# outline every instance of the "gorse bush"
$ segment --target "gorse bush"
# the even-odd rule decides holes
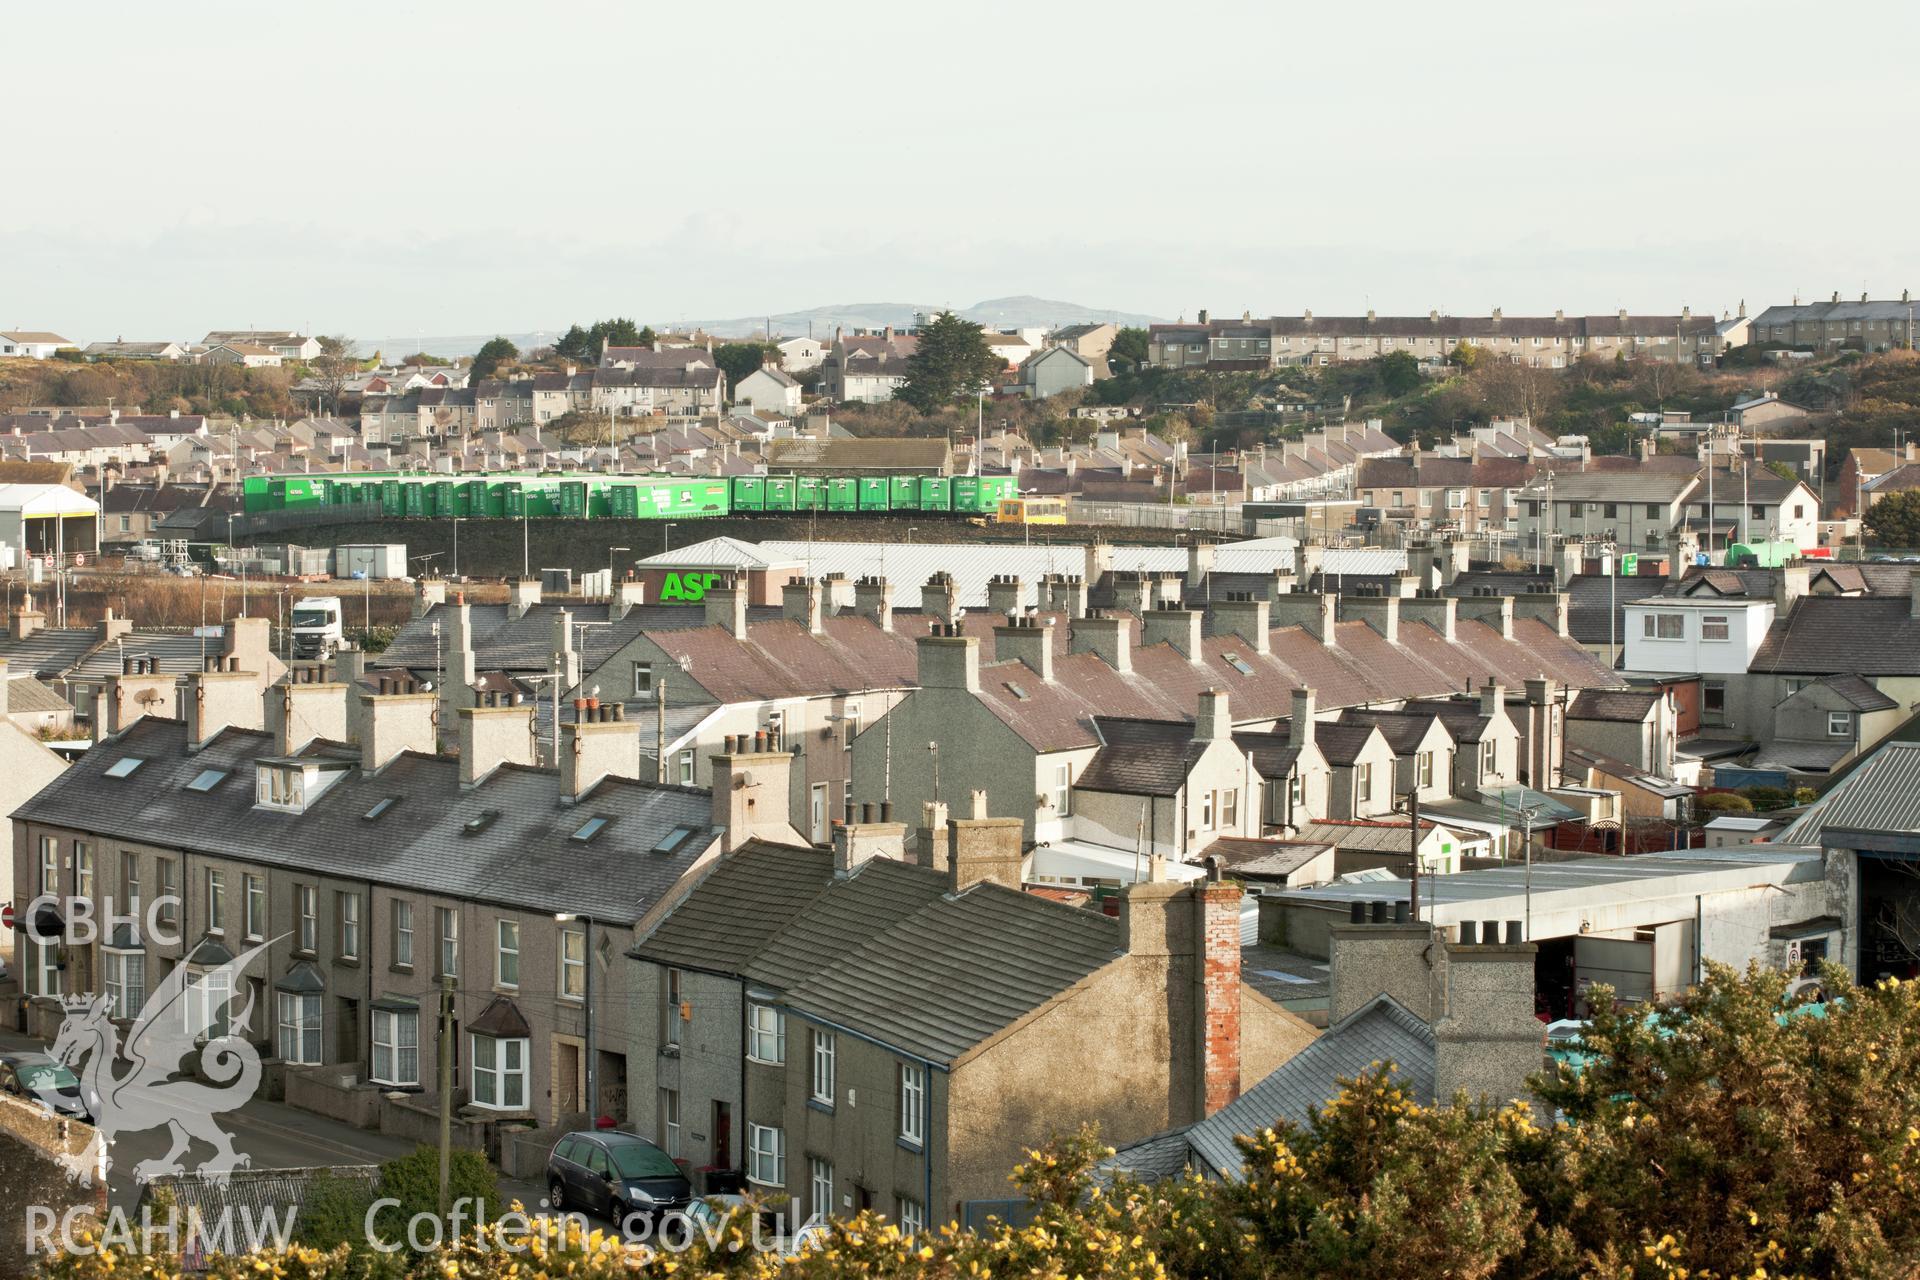
[[[1240,1138],[1242,1177],[1210,1182],[1193,1175],[1154,1184],[1096,1176],[1108,1149],[1091,1130],[1053,1139],[1011,1174],[1034,1208],[1031,1222],[972,1231],[946,1226],[911,1238],[869,1213],[832,1223],[818,1249],[789,1257],[754,1251],[749,1223],[736,1220],[682,1252],[647,1252],[561,1222],[508,1218],[416,1259],[390,1254],[392,1272],[376,1273],[347,1246],[214,1260],[215,1280],[361,1280],[378,1273],[428,1280],[649,1277],[884,1277],[917,1280],[1191,1277],[1195,1280],[1367,1280],[1604,1278],[1608,1280],[1723,1280],[1796,1276],[1889,1280],[1920,1275],[1920,983],[1857,987],[1830,966],[1825,1004],[1803,1008],[1788,1000],[1786,975],[1753,967],[1744,976],[1714,965],[1698,988],[1668,1006],[1609,1009],[1594,1017],[1582,1045],[1589,1065],[1537,1077],[1534,1103],[1425,1105],[1401,1086],[1390,1064],[1375,1064],[1303,1125],[1282,1122]],[[117,1280],[129,1274],[173,1280],[167,1267],[118,1253],[50,1259],[41,1269],[50,1280]]]

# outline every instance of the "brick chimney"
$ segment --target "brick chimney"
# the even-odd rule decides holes
[[[256,672],[212,670],[190,673],[185,677],[181,705],[182,718],[185,722],[188,751],[198,751],[223,729],[229,727],[264,729],[262,703],[259,693],[259,676]],[[210,667],[220,659],[209,658]]]
[[[1044,681],[1054,681],[1053,656],[1053,619],[1031,615],[1016,615],[994,628],[996,661],[1016,660],[1023,663]]]
[[[971,795],[974,817],[949,821],[949,873],[952,892],[961,893],[982,882],[990,882],[1018,891],[1023,883],[1022,845],[1024,825],[1020,818],[994,818],[986,816],[985,792],[976,790]]]
[[[1212,607],[1214,635],[1234,635],[1245,641],[1256,654],[1270,654],[1271,604],[1266,600],[1258,598],[1249,592],[1229,592],[1224,599],[1216,600]]]
[[[1390,644],[1398,643],[1400,597],[1388,595],[1384,596],[1348,596],[1340,598],[1339,606],[1342,616],[1347,620],[1363,621]]]
[[[905,861],[907,824],[881,820],[876,805],[869,804],[863,807],[861,821],[837,824],[833,833],[835,877],[844,878],[850,876],[868,861],[877,858]]]
[[[1223,690],[1208,688],[1198,695],[1195,721],[1194,740],[1201,742],[1225,741],[1231,738],[1233,727],[1229,707],[1229,694]]]
[[[273,736],[276,755],[291,755],[316,738],[344,741],[349,737],[348,691],[345,685],[322,680],[323,668],[316,666],[301,665],[290,667],[284,680],[266,691],[263,701],[265,727]]]
[[[737,640],[745,640],[747,636],[747,597],[744,587],[738,578],[729,577],[708,588],[703,599],[705,625],[720,627]]]
[[[1188,1091],[1174,1094],[1176,1122],[1188,1122],[1216,1112],[1238,1096],[1240,1084],[1241,964],[1240,919],[1242,892],[1238,884],[1209,880],[1188,886],[1156,876],[1128,886],[1118,906],[1128,962],[1140,968],[1144,984],[1166,992],[1176,1088],[1185,1085]]]
[[[1241,1080],[1241,886],[1231,882],[1207,881],[1193,889],[1199,945],[1196,949],[1200,1110],[1202,1115],[1212,1115],[1239,1097]]]
[[[504,764],[533,765],[537,756],[533,724],[534,705],[498,701],[501,695],[493,694],[481,705],[460,708],[457,712],[461,786],[474,787]]]
[[[1142,618],[1143,628],[1142,647],[1166,642],[1191,662],[1199,662],[1204,656],[1201,645],[1202,635],[1202,616],[1198,611],[1163,605],[1147,611]]]
[[[637,578],[629,577],[614,583],[609,602],[609,621],[620,621],[645,602],[645,583]]]
[[[1460,618],[1481,623],[1495,630],[1506,640],[1513,640],[1514,602],[1511,596],[1465,596],[1458,598],[1457,614]]]
[[[1337,647],[1336,620],[1336,597],[1320,593],[1297,591],[1288,595],[1276,598],[1271,607],[1271,619],[1275,627],[1298,626],[1326,647]]]
[[[979,643],[977,638],[960,634],[956,625],[935,623],[930,634],[920,637],[917,642],[918,684],[924,688],[962,689],[976,694],[980,691],[979,668]]]
[[[857,579],[854,589],[854,606],[857,613],[872,620],[880,630],[890,633],[893,629],[893,586],[885,579],[874,575]]]
[[[1121,674],[1131,674],[1131,622],[1125,618],[1091,614],[1075,621],[1070,629],[1069,646],[1072,653],[1093,653]]]
[[[530,609],[541,602],[542,590],[539,580],[530,578],[511,580],[508,585],[508,615],[510,619],[517,620],[523,618]]]
[[[765,732],[727,736],[722,751],[712,756],[712,824],[721,830],[721,853],[729,853],[754,838],[790,845],[795,839],[789,813],[792,752],[772,750]]]
[[[595,787],[605,777],[641,778],[639,722],[626,720],[624,704],[616,701],[603,704],[585,698],[574,700],[574,721],[561,723],[559,761],[561,803],[573,803]]]
[[[957,590],[951,575],[942,570],[932,575],[922,587],[922,611],[933,621],[945,624],[957,623],[960,619],[960,613]]]
[[[1507,921],[1503,941],[1493,941],[1494,922],[1483,922],[1478,944],[1455,943],[1445,946],[1444,1004],[1433,1024],[1435,1040],[1435,1098],[1450,1099],[1460,1090],[1498,1106],[1516,1099],[1532,1100],[1526,1079],[1545,1065],[1545,1028],[1534,1016],[1536,945],[1520,941],[1520,921]]]
[[[1297,688],[1290,693],[1291,711],[1289,722],[1289,745],[1298,748],[1313,746],[1315,742],[1316,722],[1316,691],[1311,688]]]
[[[987,586],[987,604],[990,611],[1003,616],[1021,610],[1024,584],[1017,574],[997,574],[990,577]]]
[[[354,713],[349,731],[360,747],[362,771],[375,773],[405,751],[433,754],[437,749],[437,723],[438,696],[432,691],[418,692],[408,677],[400,692],[389,682],[387,692],[370,691],[362,687],[354,694]]]
[[[785,583],[782,587],[782,615],[784,619],[802,624],[810,634],[820,634],[822,627],[822,589],[819,581],[808,577]]]
[[[1452,641],[1457,638],[1458,600],[1452,597],[1440,596],[1417,596],[1399,601],[1400,620],[1406,624],[1425,623],[1447,640]]]

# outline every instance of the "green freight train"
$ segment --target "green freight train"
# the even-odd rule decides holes
[[[1018,496],[1015,479],[1005,476],[880,476],[784,475],[724,477],[525,473],[494,473],[456,478],[417,473],[355,473],[338,476],[247,477],[243,487],[244,510],[249,514],[378,504],[383,518],[441,518],[684,519],[719,516],[819,512],[838,515],[903,513],[990,517],[1003,499]]]

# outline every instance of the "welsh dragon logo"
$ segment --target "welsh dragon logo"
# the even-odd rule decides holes
[[[71,996],[63,999],[66,1015],[50,1054],[74,1070],[95,1114],[96,1136],[84,1151],[60,1159],[69,1180],[90,1186],[96,1169],[104,1172],[111,1164],[112,1143],[119,1134],[165,1127],[172,1132],[172,1148],[162,1157],[141,1162],[134,1170],[140,1181],[185,1171],[181,1160],[196,1138],[212,1147],[216,1155],[200,1164],[200,1172],[222,1180],[251,1159],[235,1151],[231,1139],[215,1121],[215,1115],[237,1109],[252,1098],[261,1075],[259,1052],[249,1040],[227,1034],[227,1027],[247,1024],[253,1009],[251,999],[231,1018],[227,1015],[244,968],[272,944],[264,942],[205,974],[193,975],[185,964],[177,965],[152,994],[122,1043],[109,996]],[[177,1078],[184,1069],[196,1069],[200,1078]]]

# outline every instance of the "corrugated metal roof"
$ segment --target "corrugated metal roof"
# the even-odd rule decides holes
[[[1886,742],[1780,835],[1780,843],[1815,844],[1823,843],[1829,829],[1902,833],[1920,832],[1920,743]]]

